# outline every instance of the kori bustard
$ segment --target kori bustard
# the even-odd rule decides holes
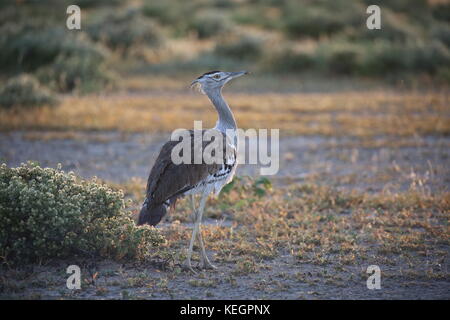
[[[159,223],[166,213],[169,207],[174,206],[178,198],[190,194],[194,220],[194,226],[190,241],[186,263],[186,267],[195,274],[191,263],[191,259],[195,238],[199,241],[201,252],[201,267],[206,268],[215,268],[207,256],[202,237],[201,228],[201,221],[207,198],[212,192],[219,193],[223,186],[232,180],[237,164],[237,128],[235,119],[231,110],[222,95],[222,88],[227,82],[248,73],[246,71],[232,72],[211,71],[204,74],[193,81],[191,86],[198,85],[201,91],[206,94],[214,106],[218,114],[218,120],[215,127],[209,130],[215,130],[222,140],[223,152],[223,161],[210,164],[202,158],[201,163],[193,162],[176,164],[171,160],[172,150],[180,141],[169,141],[164,144],[150,173],[147,184],[146,197],[139,215],[138,224],[149,224],[154,226]],[[199,134],[190,129],[192,160],[194,154],[205,149],[211,141],[202,137],[208,130],[204,130]],[[198,207],[195,206],[195,194],[201,195]],[[199,136],[202,142],[195,141]],[[200,147],[202,150],[195,150]]]

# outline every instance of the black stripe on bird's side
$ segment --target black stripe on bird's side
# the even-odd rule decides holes
[[[218,177],[224,176],[229,174],[232,170],[232,165],[225,165],[224,169],[220,171],[213,174],[213,176],[217,178]]]

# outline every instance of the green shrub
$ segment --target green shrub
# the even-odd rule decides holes
[[[29,0],[23,1],[5,0],[0,2],[0,24],[16,23],[45,22],[47,25],[64,23],[67,16],[66,14],[66,10],[69,5],[74,4],[72,0],[47,0],[43,1]],[[91,0],[84,0],[89,1]]]
[[[372,42],[351,42],[343,40],[337,40],[322,44],[313,53],[297,52],[290,50],[283,50],[264,61],[264,65],[269,66],[272,71],[281,72],[299,72],[307,70],[313,70],[319,73],[326,74],[349,75],[360,75],[376,77],[382,76],[387,77],[393,77],[404,74],[419,74],[440,75],[441,79],[446,79],[448,74],[445,70],[450,69],[450,49],[438,41],[408,41],[404,43],[397,43],[384,40]]]
[[[356,74],[358,71],[364,55],[364,49],[357,44],[346,42],[336,41],[320,46],[317,50],[315,55],[317,60],[317,67],[323,71],[335,74],[348,75]]]
[[[215,48],[215,54],[232,58],[237,59],[258,59],[262,55],[263,51],[263,42],[261,39],[251,36],[243,36],[243,37],[226,42],[220,42]]]
[[[257,25],[269,30],[277,29],[281,29],[283,22],[278,12],[279,11],[269,10],[272,9],[265,6],[257,6],[254,5],[246,7],[242,7],[232,13],[231,18],[234,22],[238,24],[249,25]]]
[[[356,26],[347,31],[348,38],[354,40],[374,40],[379,39],[393,41],[405,41],[409,39],[417,39],[421,37],[419,30],[410,20],[403,16],[394,13],[387,8],[383,10],[381,21],[381,29],[377,29],[371,30],[365,27],[365,23],[359,26]]]
[[[50,27],[38,24],[31,24],[17,25],[9,24],[0,29],[0,66],[11,73],[16,73],[22,71],[35,73],[42,83],[47,84],[56,90],[67,91],[84,89],[80,91],[92,91],[84,88],[93,88],[97,90],[112,82],[112,78],[109,72],[106,72],[106,62],[109,51],[101,45],[93,43],[84,32],[71,32],[62,28]]]
[[[57,57],[53,64],[42,68],[38,69],[36,73],[37,77],[43,82],[48,84],[53,89],[62,92],[68,92],[77,91],[80,93],[86,93],[99,91],[108,87],[114,86],[116,79],[116,74],[108,70],[106,64],[91,58],[82,55],[76,56],[64,56],[62,55]]]
[[[432,12],[434,17],[437,19],[447,22],[447,24],[450,19],[450,3],[446,2],[448,3],[439,3],[433,7]]]
[[[228,8],[232,8],[237,6],[239,5],[235,2],[227,0],[212,0],[212,6],[216,8],[224,8],[224,9]]]
[[[308,36],[316,38],[322,35],[328,35],[340,31],[345,25],[342,21],[333,14],[318,8],[313,8],[304,11],[300,11],[298,15],[291,15],[287,17],[284,28],[289,36],[296,37],[306,37]]]
[[[103,6],[116,6],[121,4],[125,1],[121,0],[77,0],[75,4],[76,4],[82,8],[96,7]],[[72,2],[70,1],[69,1],[70,3]],[[62,0],[57,0],[60,1]]]
[[[437,80],[443,83],[448,84],[450,83],[450,67],[446,67],[448,68],[443,68],[438,71],[436,75]]]
[[[407,46],[408,53],[410,56],[409,60],[411,65],[409,66],[411,71],[424,72],[430,74],[434,74],[440,70],[446,68],[450,68],[450,52],[448,48],[444,46],[441,42],[437,41],[431,41],[433,42],[421,43],[417,43],[408,47]]]
[[[131,9],[124,12],[109,11],[105,14],[99,16],[89,23],[86,29],[93,40],[102,42],[109,47],[115,50],[120,49],[126,53],[131,47],[138,45],[157,46],[161,44],[163,40],[163,36],[159,27],[155,22],[142,15],[138,10]]]
[[[164,238],[152,226],[137,227],[125,209],[122,192],[113,191],[105,185],[90,181],[79,180],[71,173],[67,174],[59,169],[44,168],[28,163],[16,168],[9,168],[4,164],[0,166],[0,246],[0,259],[6,262],[19,263],[42,261],[54,258],[71,258],[75,255],[82,256],[120,259],[125,258],[140,259],[164,242]]]
[[[36,107],[44,105],[55,105],[58,100],[49,90],[40,85],[39,81],[31,75],[21,75],[8,80],[7,83],[0,90],[0,108],[23,107]]]
[[[373,75],[396,74],[403,72],[413,72],[434,74],[440,70],[450,67],[450,54],[448,49],[441,43],[436,41],[430,42],[418,42],[416,41],[403,44],[398,44],[386,42],[377,42],[372,46],[368,46],[366,49],[367,52],[361,67],[361,73],[368,75]]]
[[[433,27],[431,31],[431,36],[432,38],[440,41],[444,44],[449,48],[450,48],[450,26],[447,24],[438,24]]]
[[[315,64],[315,60],[311,54],[304,52],[295,52],[289,49],[285,49],[278,53],[276,53],[272,56],[268,58],[266,62],[264,62],[268,69],[275,72],[300,72],[308,70],[313,68]]]
[[[351,26],[363,26],[364,18],[364,9],[355,2],[342,0],[340,1],[316,1],[312,2],[307,5],[294,1],[289,2],[284,8],[284,31],[290,36],[295,38],[308,37],[317,38],[321,36],[328,36],[340,32],[344,29]]]
[[[348,75],[353,74],[356,72],[358,65],[358,53],[355,51],[350,49],[346,50],[342,50],[336,51],[329,57],[328,66],[329,70],[334,73],[339,74]]]
[[[59,52],[61,44],[53,32],[44,30],[44,26],[36,26],[27,24],[23,25],[13,24],[5,24],[0,30],[0,63],[3,70],[16,70],[32,71],[43,65],[50,63],[56,56]],[[39,27],[42,28],[40,33],[36,33]]]
[[[157,20],[162,24],[167,25],[173,25],[178,23],[182,16],[182,13],[185,6],[186,1],[184,1],[184,4],[179,3],[175,4],[168,0],[164,1],[159,1],[149,0],[143,5],[142,11],[145,16],[153,18]]]
[[[22,25],[8,24],[0,29],[0,63],[3,68],[8,69],[28,71],[33,71],[41,67],[52,63],[59,55],[72,56],[82,56],[88,59],[95,59],[97,63],[104,60],[106,55],[105,49],[93,43],[81,32],[72,32],[63,28],[46,26],[39,23],[27,24]]]
[[[200,39],[212,37],[230,31],[232,26],[226,16],[218,12],[210,11],[205,11],[207,12],[202,12],[196,15],[190,23],[189,26],[189,30],[194,31]]]
[[[378,5],[382,10],[383,13],[385,9],[389,9],[396,12],[403,13],[414,14],[418,16],[428,13],[430,7],[429,2],[432,1],[424,0],[362,0],[366,7],[370,5]]]

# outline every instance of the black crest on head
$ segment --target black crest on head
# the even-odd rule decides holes
[[[218,70],[214,70],[216,71],[210,71],[205,73],[197,78],[198,79],[202,78],[203,76],[213,74],[218,72],[222,72]]]

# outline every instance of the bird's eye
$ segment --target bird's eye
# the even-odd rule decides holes
[[[218,74],[217,74],[212,77],[215,79],[220,79],[220,75]]]

